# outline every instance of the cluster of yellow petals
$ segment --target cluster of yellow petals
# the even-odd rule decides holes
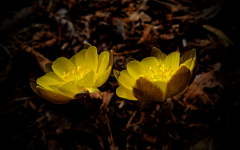
[[[152,53],[152,57],[144,58],[141,62],[134,60],[127,64],[127,69],[120,72],[115,70],[114,71],[115,76],[119,82],[119,86],[116,91],[116,94],[120,97],[131,100],[138,100],[152,102],[160,102],[165,100],[166,98],[174,96],[183,94],[185,92],[189,85],[190,80],[193,75],[193,71],[195,66],[196,58],[196,53],[195,49],[190,51],[185,54],[180,58],[180,52],[173,52],[168,55],[164,54],[158,48],[153,48]]]
[[[99,92],[98,87],[102,86],[106,82],[110,75],[112,69],[113,63],[113,51],[107,52],[109,51],[104,51],[98,56],[96,47],[87,44],[87,47],[79,52],[71,58],[69,59],[62,57],[59,58],[52,63],[51,67],[47,73],[43,76],[36,80],[37,85],[31,84],[32,89],[39,95],[45,99],[53,103],[62,104],[67,103],[75,98],[76,94],[85,93]]]

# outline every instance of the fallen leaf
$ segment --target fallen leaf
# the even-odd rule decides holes
[[[202,26],[204,28],[215,34],[220,38],[220,42],[227,47],[231,45],[235,45],[234,44],[228,37],[228,36],[225,35],[224,32],[217,28],[213,27],[209,25],[206,25],[206,24]]]
[[[149,35],[151,30],[152,30],[153,26],[152,25],[148,25],[145,29],[142,36],[138,42],[136,43],[139,44],[144,43],[147,39]]]

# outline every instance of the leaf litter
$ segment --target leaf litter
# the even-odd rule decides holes
[[[2,99],[0,107],[2,124],[0,130],[0,136],[4,137],[0,149],[60,149],[101,149],[102,143],[97,125],[93,119],[89,118],[92,114],[76,101],[71,102],[65,105],[54,105],[38,97],[29,87],[29,81],[34,81],[46,71],[44,66],[61,56],[69,58],[83,48],[84,41],[90,43],[98,48],[98,52],[113,49],[115,54],[114,63],[114,69],[119,70],[126,69],[126,64],[130,57],[139,60],[150,55],[151,47],[157,47],[167,54],[176,50],[183,54],[193,48],[197,49],[197,61],[199,65],[196,78],[183,96],[167,98],[166,103],[172,102],[174,107],[172,113],[168,119],[166,136],[164,149],[199,149],[203,150],[224,148],[233,150],[237,143],[233,136],[240,133],[236,121],[238,117],[240,98],[235,90],[239,88],[240,70],[236,65],[239,61],[239,46],[235,37],[229,33],[225,26],[221,26],[223,19],[218,19],[220,15],[228,10],[225,4],[231,5],[231,2],[224,1],[220,3],[213,1],[200,1],[192,2],[184,0],[177,1],[173,0],[165,1],[158,0],[86,1],[66,0],[37,1],[38,5],[34,2],[24,6],[20,4],[13,15],[7,11],[7,7],[1,10],[11,16],[12,20],[3,18],[1,22],[0,62],[1,66],[0,75],[1,88],[0,95]],[[152,104],[144,104],[119,98],[114,94],[118,84],[112,74],[107,82],[99,89],[104,92],[99,96],[109,108],[108,116],[116,149],[155,149],[155,145],[157,136],[156,129],[161,123],[156,114],[156,107]],[[13,30],[14,26],[19,26]],[[7,121],[10,117],[11,121]]]

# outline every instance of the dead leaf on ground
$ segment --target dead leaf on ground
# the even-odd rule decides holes
[[[153,26],[152,25],[148,25],[145,29],[141,38],[140,39],[137,43],[138,44],[144,43],[148,38],[149,35],[151,30],[152,30]]]
[[[138,11],[134,12],[129,16],[129,20],[132,21],[139,21],[140,18],[142,20],[140,21],[147,22],[151,22],[152,20],[152,18],[144,12],[136,12]]]
[[[215,34],[220,38],[220,42],[227,47],[231,45],[235,45],[234,44],[231,40],[232,39],[227,38],[229,37],[225,35],[223,31],[217,28],[213,27],[209,25],[206,25],[206,24],[202,26],[204,28]]]
[[[168,33],[170,34],[163,33],[165,34],[160,34],[160,38],[163,40],[170,40],[175,38],[175,34],[173,33]]]
[[[46,74],[47,71],[45,69],[45,64],[50,63],[52,62],[47,58],[43,56],[43,55],[36,51],[31,47],[29,47],[25,45],[26,46],[22,46],[23,49],[25,49],[25,51],[34,55],[37,61],[37,62],[39,65],[42,71],[43,70]]]

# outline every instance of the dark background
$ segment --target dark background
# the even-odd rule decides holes
[[[167,54],[174,51],[178,51],[183,54],[195,47],[197,54],[198,70],[196,79],[183,96],[179,97],[168,98],[166,102],[173,102],[174,108],[168,122],[164,149],[173,150],[198,150],[239,149],[239,121],[240,103],[239,90],[240,80],[239,37],[240,29],[239,16],[240,10],[237,1],[218,0],[197,0],[193,1],[185,0],[176,1],[172,0],[104,0],[31,0],[8,0],[0,2],[0,145],[0,149],[6,150],[11,149],[47,149],[51,150],[94,149],[101,149],[102,143],[98,126],[88,110],[76,100],[64,105],[53,104],[39,97],[30,89],[29,82],[35,82],[38,77],[44,75],[43,67],[46,62],[53,61],[61,56],[69,58],[83,48],[83,42],[88,42],[98,48],[98,52],[113,49],[115,53],[113,69],[120,70],[126,69],[126,58],[131,57],[140,60],[150,55],[151,47],[157,47]],[[142,108],[142,103],[126,100],[113,95],[110,102],[108,115],[116,148],[121,150],[130,149],[154,149],[156,138],[156,128],[160,125],[154,107],[146,111]],[[119,84],[112,74],[107,81],[99,90],[114,93]]]

